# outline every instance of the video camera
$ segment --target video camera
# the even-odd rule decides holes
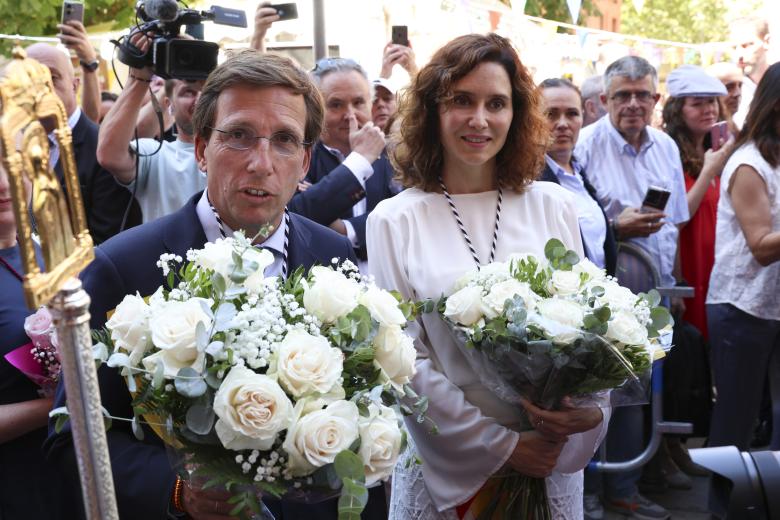
[[[167,79],[204,80],[216,66],[219,47],[216,43],[199,40],[191,40],[178,38],[182,25],[197,25],[204,21],[212,21],[218,24],[247,28],[246,15],[244,11],[213,6],[207,12],[186,8],[181,8],[176,0],[139,0],[136,6],[137,17],[144,22],[136,27],[120,42],[114,42],[118,47],[118,57],[121,62],[131,67],[137,68],[152,67],[156,75]],[[149,50],[144,53],[130,42],[130,36],[138,32],[155,34]]]

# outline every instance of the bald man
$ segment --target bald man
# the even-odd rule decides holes
[[[722,62],[711,65],[707,70],[709,74],[719,79],[725,85],[728,95],[722,98],[731,116],[737,113],[739,108],[742,95],[742,88],[744,76],[742,71],[737,65],[727,62]]]
[[[49,68],[55,92],[62,102],[68,119],[68,124],[72,132],[73,148],[81,191],[89,230],[96,244],[103,242],[120,231],[127,210],[124,229],[141,223],[140,209],[129,192],[117,183],[111,174],[99,165],[96,158],[98,127],[86,116],[78,105],[76,94],[80,83],[76,77],[68,54],[46,43],[36,43],[26,49],[27,56],[38,61]],[[50,133],[50,161],[64,189],[65,185],[59,147]],[[54,128],[46,128],[50,132]]]

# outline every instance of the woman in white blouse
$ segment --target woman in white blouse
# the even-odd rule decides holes
[[[566,190],[553,184],[531,182],[542,167],[548,134],[533,81],[508,40],[496,35],[466,35],[447,43],[417,75],[402,102],[401,138],[395,152],[396,167],[406,191],[379,204],[369,218],[367,235],[371,271],[380,285],[398,290],[410,299],[438,298],[450,290],[457,278],[478,265],[504,260],[512,253],[530,252],[542,256],[545,243],[554,236],[582,256],[583,251],[575,204]],[[428,413],[440,432],[432,435],[426,422],[406,421],[422,464],[398,462],[394,475],[390,517],[407,520],[463,519],[469,503],[491,476],[508,467],[528,476],[546,477],[553,516],[568,519],[582,517],[582,472],[605,429],[604,411],[598,408],[546,412],[534,408],[529,412],[503,402],[482,385],[452,339],[446,325],[434,314],[424,314],[413,326],[418,351],[417,372],[412,384],[418,393],[430,397]]]
[[[707,319],[711,344],[712,367],[717,394],[709,438],[709,446],[736,445],[741,451],[749,448],[754,422],[758,416],[765,375],[769,376],[774,415],[771,450],[780,450],[780,156],[780,62],[767,69],[758,86],[743,127],[735,145],[735,150],[723,169],[716,227],[715,258],[707,300]]]

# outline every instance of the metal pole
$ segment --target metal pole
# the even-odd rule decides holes
[[[325,27],[324,0],[313,0],[313,9],[314,25],[313,29],[314,37],[313,46],[314,50],[315,62],[328,56],[328,49],[326,40]]]
[[[605,462],[605,452],[602,448],[601,461],[593,461],[588,464],[588,469],[611,473],[625,472],[640,468],[651,459],[659,447],[664,433],[682,435],[692,433],[693,424],[688,423],[663,421],[663,360],[658,360],[653,363],[651,379],[651,399],[652,431],[650,441],[645,450],[631,460],[619,462]]]
[[[119,520],[104,424],[96,369],[91,346],[89,305],[91,300],[76,277],[67,281],[51,302],[50,307],[58,336],[59,348],[74,446],[78,463],[83,499],[87,516],[91,520]]]

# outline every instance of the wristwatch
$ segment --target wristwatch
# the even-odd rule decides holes
[[[91,62],[86,62],[82,60],[79,60],[80,65],[88,72],[95,72],[97,69],[99,65],[99,61],[95,60]]]

